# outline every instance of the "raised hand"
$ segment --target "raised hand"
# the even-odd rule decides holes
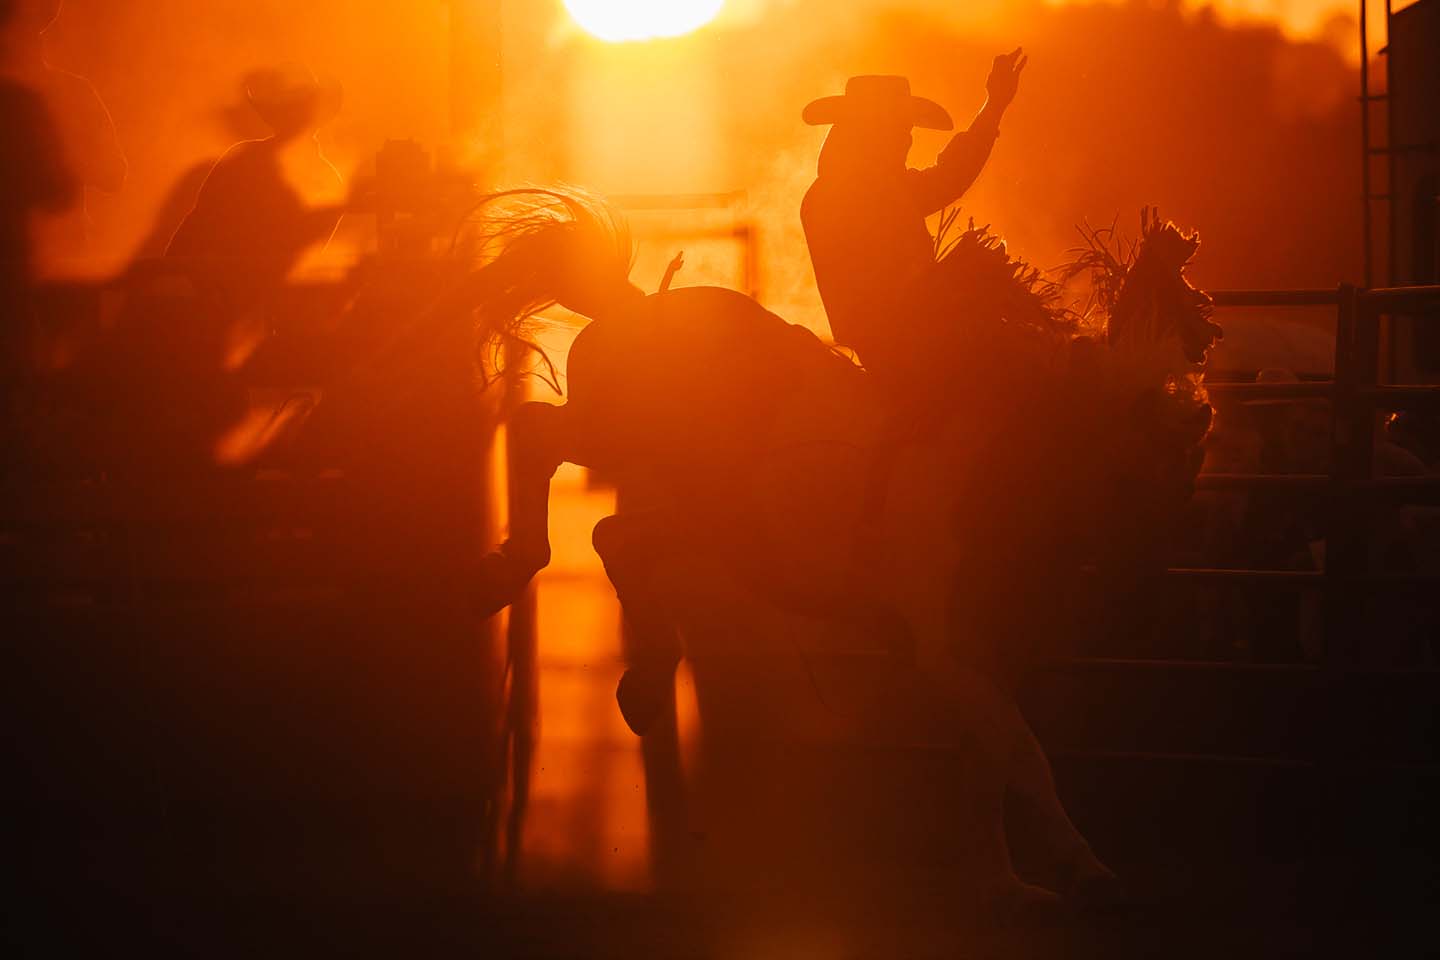
[[[998,55],[993,60],[992,69],[986,82],[986,88],[989,102],[998,108],[1003,109],[1013,101],[1018,91],[1020,75],[1028,61],[1020,46],[1010,53]]]

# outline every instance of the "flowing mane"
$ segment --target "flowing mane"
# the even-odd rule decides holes
[[[602,199],[580,188],[562,185],[550,187],[521,187],[484,195],[466,214],[452,241],[452,254],[478,265],[465,288],[475,325],[477,358],[482,369],[498,373],[506,367],[508,353],[516,347],[539,356],[547,382],[559,392],[554,364],[532,335],[535,315],[561,302],[579,311],[576,305],[604,298],[604,292],[626,285],[634,257],[633,240],[621,217]]]

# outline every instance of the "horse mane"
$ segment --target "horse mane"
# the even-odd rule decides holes
[[[1203,385],[1205,355],[1223,331],[1212,321],[1213,301],[1183,276],[1200,241],[1146,209],[1137,240],[1127,240],[1114,228],[1081,230],[1085,245],[1073,252],[1074,260],[1048,276],[1011,254],[997,236],[946,211],[936,237],[936,267],[925,302],[936,315],[918,319],[937,348],[927,355],[925,370],[934,402],[962,415],[954,420],[968,443],[983,436],[984,478],[973,497],[994,507],[991,518],[967,505],[956,511],[963,538],[1010,543],[1027,565],[1052,561],[1060,548],[1103,554],[1106,568],[1121,569],[1138,564],[1192,492],[1213,414]],[[1070,280],[1088,280],[1089,301],[1067,302]]]
[[[972,217],[964,229],[958,229],[959,207],[942,210],[934,242],[935,260],[945,266],[940,272],[940,304],[981,317],[968,317],[966,321],[1005,324],[1045,339],[1067,341],[1084,332],[1091,317],[1077,312],[1065,301],[1064,282],[1048,279],[1042,271],[1009,251],[1004,239],[992,232],[990,225],[977,226]]]
[[[537,355],[542,369],[535,373],[558,393],[562,392],[555,364],[533,334],[535,317],[575,293],[626,283],[634,257],[634,245],[626,224],[604,200],[578,187],[559,185],[550,187],[524,186],[482,195],[463,218],[450,244],[452,256],[476,264],[464,289],[464,305],[471,310],[475,325],[477,364],[484,385],[503,373],[520,356]]]
[[[1109,343],[1157,341],[1173,336],[1180,340],[1187,362],[1203,366],[1212,345],[1223,336],[1223,330],[1212,321],[1213,299],[1190,284],[1183,274],[1201,245],[1197,232],[1184,233],[1171,221],[1162,220],[1157,209],[1141,208],[1139,239],[1130,240],[1120,234],[1114,221],[1109,227],[1078,226],[1083,244],[1071,250],[1074,259],[1060,268],[1062,283],[1080,275],[1088,275],[1091,287],[1090,309],[1098,308],[1107,319],[1105,337]],[[1150,298],[1158,299],[1159,312],[1146,311]]]
[[[1223,337],[1223,330],[1213,319],[1213,298],[1191,284],[1184,274],[1200,245],[1198,233],[1185,233],[1172,222],[1161,218],[1157,209],[1146,206],[1140,212],[1140,231],[1134,240],[1123,235],[1113,221],[1108,227],[1079,226],[1082,244],[1071,251],[1074,258],[1060,269],[1062,283],[1083,275],[1089,282],[1090,300],[1085,313],[1102,318],[1094,327],[1095,339],[1109,347],[1112,376],[1121,382],[1158,384],[1184,410],[1209,404],[1202,382],[1210,348]]]

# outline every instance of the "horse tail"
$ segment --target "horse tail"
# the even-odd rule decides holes
[[[545,381],[560,393],[554,363],[533,336],[534,317],[558,303],[592,319],[595,306],[610,301],[618,291],[627,287],[635,250],[627,228],[606,202],[576,187],[558,186],[514,188],[482,196],[466,215],[452,243],[452,253],[477,265],[462,286],[460,306],[471,311],[475,328],[477,365],[485,383],[517,359],[513,351],[539,356]]]

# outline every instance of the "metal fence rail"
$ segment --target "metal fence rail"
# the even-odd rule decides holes
[[[1221,382],[1206,384],[1209,394],[1230,399],[1287,401],[1322,399],[1330,401],[1333,420],[1330,474],[1200,474],[1197,489],[1217,491],[1290,493],[1324,498],[1334,515],[1352,517],[1375,503],[1440,502],[1440,477],[1375,477],[1373,464],[1377,414],[1387,409],[1426,405],[1440,401],[1440,384],[1385,384],[1378,382],[1380,318],[1390,312],[1435,310],[1440,318],[1440,285],[1363,289],[1344,284],[1334,289],[1224,290],[1211,293],[1216,305],[1235,308],[1336,306],[1337,312],[1333,380],[1292,383]],[[1312,578],[1315,585],[1332,589],[1346,579],[1367,583],[1385,582],[1366,576],[1363,531],[1335,536],[1324,572]],[[1224,579],[1249,583],[1279,583],[1274,571],[1238,572]],[[1219,579],[1214,572],[1178,568],[1169,572],[1174,576]]]
[[[1366,681],[1440,683],[1440,670],[1428,666],[1397,667],[1365,663],[1362,644],[1368,605],[1378,598],[1402,596],[1410,600],[1440,596],[1440,578],[1372,571],[1368,522],[1375,509],[1396,504],[1440,504],[1440,476],[1375,476],[1374,453],[1380,415],[1390,410],[1428,408],[1440,402],[1440,385],[1382,383],[1379,373],[1381,317],[1402,312],[1440,323],[1440,285],[1362,290],[1347,284],[1333,289],[1227,290],[1211,292],[1216,305],[1228,308],[1331,307],[1337,312],[1333,379],[1294,383],[1208,382],[1206,388],[1211,397],[1242,401],[1326,401],[1331,407],[1330,472],[1321,474],[1261,474],[1201,473],[1196,489],[1216,492],[1286,494],[1312,502],[1328,515],[1325,562],[1320,570],[1240,569],[1173,567],[1163,572],[1166,579],[1224,590],[1240,589],[1268,593],[1318,592],[1323,597],[1324,641],[1318,662],[1284,663],[1080,657],[1053,659],[1036,665],[1037,675],[1118,676],[1144,682],[1171,675],[1314,679],[1339,716],[1354,708],[1354,684]],[[1359,757],[1339,746],[1314,759],[1165,754],[1165,760],[1311,766],[1333,772],[1354,767]],[[1440,763],[1373,762],[1427,776],[1440,775]],[[1105,758],[1149,763],[1161,756],[1147,751],[1109,751]],[[1101,754],[1085,750],[1058,752],[1082,759]]]

